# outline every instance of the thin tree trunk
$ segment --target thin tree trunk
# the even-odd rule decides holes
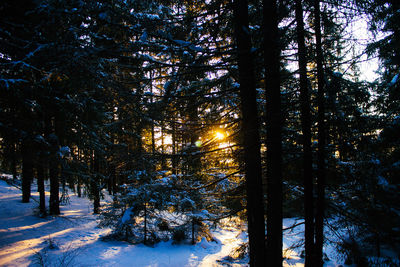
[[[45,174],[44,161],[41,157],[43,156],[41,154],[37,160],[37,168],[36,166],[37,174],[37,178],[38,190],[40,198],[39,201],[39,208],[41,217],[46,217],[47,213],[46,211],[45,196],[45,191],[44,178]]]
[[[267,199],[267,262],[272,266],[282,266],[282,165],[282,140],[281,136],[282,128],[281,100],[280,91],[280,55],[277,10],[277,4],[276,0],[264,0],[263,3],[264,8],[263,12],[264,24],[264,56],[266,96],[267,105],[266,109],[267,113]]]
[[[251,42],[248,27],[249,23],[248,14],[248,2],[245,0],[234,0],[234,13],[235,37],[237,46],[241,104],[242,122],[242,128],[244,151],[245,174],[247,209],[248,230],[250,257],[250,266],[266,266],[265,247],[265,232],[262,183],[262,177],[260,147],[259,125],[256,96],[255,79],[254,69],[251,52]]]
[[[91,185],[93,201],[93,213],[95,214],[99,214],[100,208],[100,194],[99,185],[100,181],[99,176],[99,167],[98,156],[93,151],[92,158],[92,170]]]
[[[79,173],[77,176],[77,185],[76,189],[78,197],[79,197],[83,196],[81,194],[81,179]],[[81,159],[81,151],[79,147],[78,148],[77,157],[79,163]]]
[[[30,200],[31,192],[31,182],[33,178],[33,159],[32,150],[28,140],[24,140],[23,146],[22,149],[23,154],[22,159],[22,202],[27,204]]]
[[[175,122],[172,122],[172,173],[176,175],[177,173],[177,163],[176,146],[176,126]]]
[[[49,114],[45,113],[44,116],[45,125],[44,129],[47,142],[50,144],[48,162],[49,173],[50,187],[49,210],[49,215],[60,215],[59,200],[59,162],[57,153],[59,149],[59,140],[58,136],[54,132],[54,123],[55,125],[54,119]]]
[[[144,244],[147,244],[147,204],[145,201],[144,206],[144,242],[143,240]]]
[[[16,180],[17,178],[17,144],[13,144],[12,156],[11,171],[12,169],[13,180]]]
[[[51,160],[50,161],[49,173],[50,177],[50,198],[49,202],[50,214],[52,215],[56,215],[60,214],[59,203],[59,179],[58,162],[55,155],[53,155]]]
[[[301,120],[303,139],[303,169],[304,191],[304,201],[305,223],[305,266],[313,266],[314,252],[314,220],[313,197],[313,184],[311,138],[311,124],[310,101],[308,86],[307,73],[306,65],[307,65],[305,41],[303,16],[302,1],[300,0],[296,0],[296,8],[295,13],[297,25],[297,34],[298,52],[300,81],[300,94],[301,116]]]
[[[99,214],[100,208],[100,201],[98,185],[95,177],[92,177],[91,185],[93,198],[93,214]]]
[[[317,182],[317,199],[316,204],[315,227],[315,262],[316,266],[323,266],[323,262],[324,222],[325,198],[325,153],[325,119],[324,82],[323,59],[321,39],[320,9],[319,0],[314,0],[315,34],[316,38],[317,66],[318,93],[317,97],[318,107],[318,137]]]
[[[113,178],[112,169],[109,165],[108,170],[108,175],[107,184],[107,188],[109,195],[113,195],[113,181],[114,179]]]
[[[162,170],[166,170],[167,168],[165,153],[165,146],[164,139],[165,127],[164,122],[161,122],[161,136],[160,134],[161,140],[161,166]]]
[[[151,143],[152,153],[154,157],[156,151],[155,136],[155,129],[154,124],[155,126],[154,120],[153,118],[151,125]],[[152,103],[154,102],[153,93],[153,72],[150,72],[150,91],[151,95],[150,99],[150,103]],[[155,114],[152,115],[155,116]]]
[[[195,243],[195,219],[196,218],[192,217],[192,245],[196,244]]]
[[[117,183],[116,178],[117,180],[116,168],[114,163],[111,163],[110,168],[110,175],[111,189],[112,195],[115,195],[117,191]]]
[[[55,134],[51,134],[49,138],[50,140],[51,147],[50,152],[49,169],[50,183],[50,194],[49,207],[49,211],[51,215],[60,215],[59,202],[59,163],[57,153],[59,145],[57,136]]]

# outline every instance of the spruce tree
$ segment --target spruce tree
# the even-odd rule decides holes
[[[244,161],[245,165],[246,203],[249,240],[250,258],[250,266],[263,266],[266,264],[265,251],[265,232],[263,203],[261,162],[259,128],[258,114],[256,100],[255,80],[254,69],[251,53],[251,43],[248,28],[248,5],[247,1],[241,0],[236,0],[234,4],[235,38],[237,49],[240,87],[240,92],[242,119],[242,127],[241,131],[244,145]]]
[[[267,126],[267,207],[267,263],[276,266],[282,266],[282,233],[282,173],[282,119],[281,95],[280,90],[280,39],[278,26],[277,1],[263,1],[264,50],[265,85],[267,108],[266,106]]]
[[[299,70],[300,80],[299,82],[300,90],[301,120],[302,130],[303,158],[303,169],[304,191],[305,235],[305,251],[306,255],[305,260],[305,266],[314,266],[314,211],[313,188],[312,154],[311,145],[311,119],[310,108],[311,110],[309,88],[307,76],[307,53],[305,43],[305,34],[303,16],[303,2],[300,0],[296,0],[295,4],[296,22],[297,23],[296,28],[298,51]]]

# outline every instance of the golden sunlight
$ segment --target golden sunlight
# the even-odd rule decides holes
[[[216,132],[215,133],[215,138],[219,140],[223,140],[225,137],[224,133],[218,131]]]

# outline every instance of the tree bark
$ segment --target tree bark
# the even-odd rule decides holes
[[[46,217],[47,213],[46,211],[45,196],[45,191],[44,178],[45,174],[44,161],[42,158],[43,156],[42,154],[38,157],[37,162],[37,167],[36,165],[37,174],[37,180],[39,196],[40,196],[39,201],[39,208],[41,217]]]
[[[164,122],[161,122],[161,166],[162,170],[166,170],[167,169],[167,165],[165,153],[165,145],[164,140],[165,126]]]
[[[91,188],[93,200],[93,213],[95,214],[99,214],[100,210],[100,192],[99,185],[100,181],[99,170],[100,172],[98,157],[93,150],[92,159],[92,167]]]
[[[81,179],[79,173],[76,177],[77,181],[76,189],[78,197],[79,197],[83,196],[81,194]],[[78,146],[77,157],[78,162],[82,161],[81,160],[81,151]]]
[[[175,122],[173,122],[171,123],[172,131],[172,173],[176,175],[177,173],[177,163],[176,140],[176,126]]]
[[[30,140],[25,140],[23,141],[22,154],[22,186],[22,202],[27,204],[30,200],[31,192],[31,182],[33,178],[33,158],[32,151],[30,143]]]
[[[315,266],[323,266],[323,249],[324,235],[323,231],[324,225],[325,195],[325,153],[325,144],[326,139],[325,130],[325,121],[324,80],[323,59],[321,39],[320,7],[319,0],[314,0],[314,9],[316,45],[316,51],[317,55],[316,59],[317,63],[317,69],[318,91],[317,99],[318,105],[318,143],[317,166],[317,199],[316,204],[315,227]]]
[[[17,155],[17,144],[12,144],[12,152],[11,167],[11,171],[13,176],[13,180],[16,180],[17,178],[17,166],[18,162]]]
[[[251,52],[251,41],[248,27],[249,23],[248,14],[248,2],[245,0],[234,0],[234,13],[235,35],[238,57],[238,62],[240,89],[242,124],[242,131],[244,150],[245,176],[247,209],[248,230],[250,257],[250,266],[266,266],[265,247],[265,231],[263,201],[261,159],[260,148],[259,124],[257,107],[255,81],[254,67]]]
[[[59,196],[59,162],[57,154],[59,147],[58,137],[54,134],[49,135],[49,142],[51,146],[50,151],[49,167],[50,185],[50,191],[49,210],[50,215],[60,215],[59,201],[60,203]]]
[[[146,246],[147,242],[148,244],[147,239],[147,202],[145,202],[144,205],[144,238],[143,242]],[[148,199],[144,200],[147,201],[147,200]]]
[[[264,52],[265,82],[266,97],[267,139],[266,141],[267,145],[267,263],[273,266],[282,266],[282,247],[283,243],[282,238],[282,139],[281,135],[282,129],[281,99],[280,92],[280,50],[278,29],[277,6],[276,0],[263,0]]]
[[[311,123],[310,100],[307,76],[307,67],[306,48],[305,43],[302,1],[300,0],[296,0],[296,5],[295,14],[297,27],[298,58],[299,62],[300,84],[300,94],[301,116],[303,152],[303,170],[304,192],[304,202],[305,224],[305,266],[313,266],[314,252],[314,219],[313,196],[313,184],[312,161],[311,138]]]

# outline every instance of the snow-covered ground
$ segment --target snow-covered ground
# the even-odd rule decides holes
[[[125,242],[113,241],[104,242],[99,239],[111,230],[98,228],[97,215],[92,215],[92,206],[89,200],[85,198],[79,198],[70,192],[70,205],[61,206],[61,216],[42,218],[36,215],[34,210],[39,205],[34,201],[27,203],[21,203],[21,193],[19,189],[0,180],[0,266],[75,266],[152,266],[156,267],[167,266],[173,267],[190,266],[247,266],[247,264],[231,264],[221,263],[222,259],[227,256],[242,243],[246,236],[240,229],[229,227],[212,232],[218,242],[208,242],[204,239],[196,245],[175,245],[170,242],[162,242],[153,247],[129,244]],[[284,266],[303,266],[303,261],[295,251],[287,251]],[[290,234],[285,235],[284,246],[287,247],[301,239],[297,229]],[[292,220],[284,220],[285,228],[294,222]],[[32,190],[34,199],[39,200],[38,193]],[[332,262],[327,262],[324,266],[338,266]],[[49,197],[48,191],[45,197]]]

